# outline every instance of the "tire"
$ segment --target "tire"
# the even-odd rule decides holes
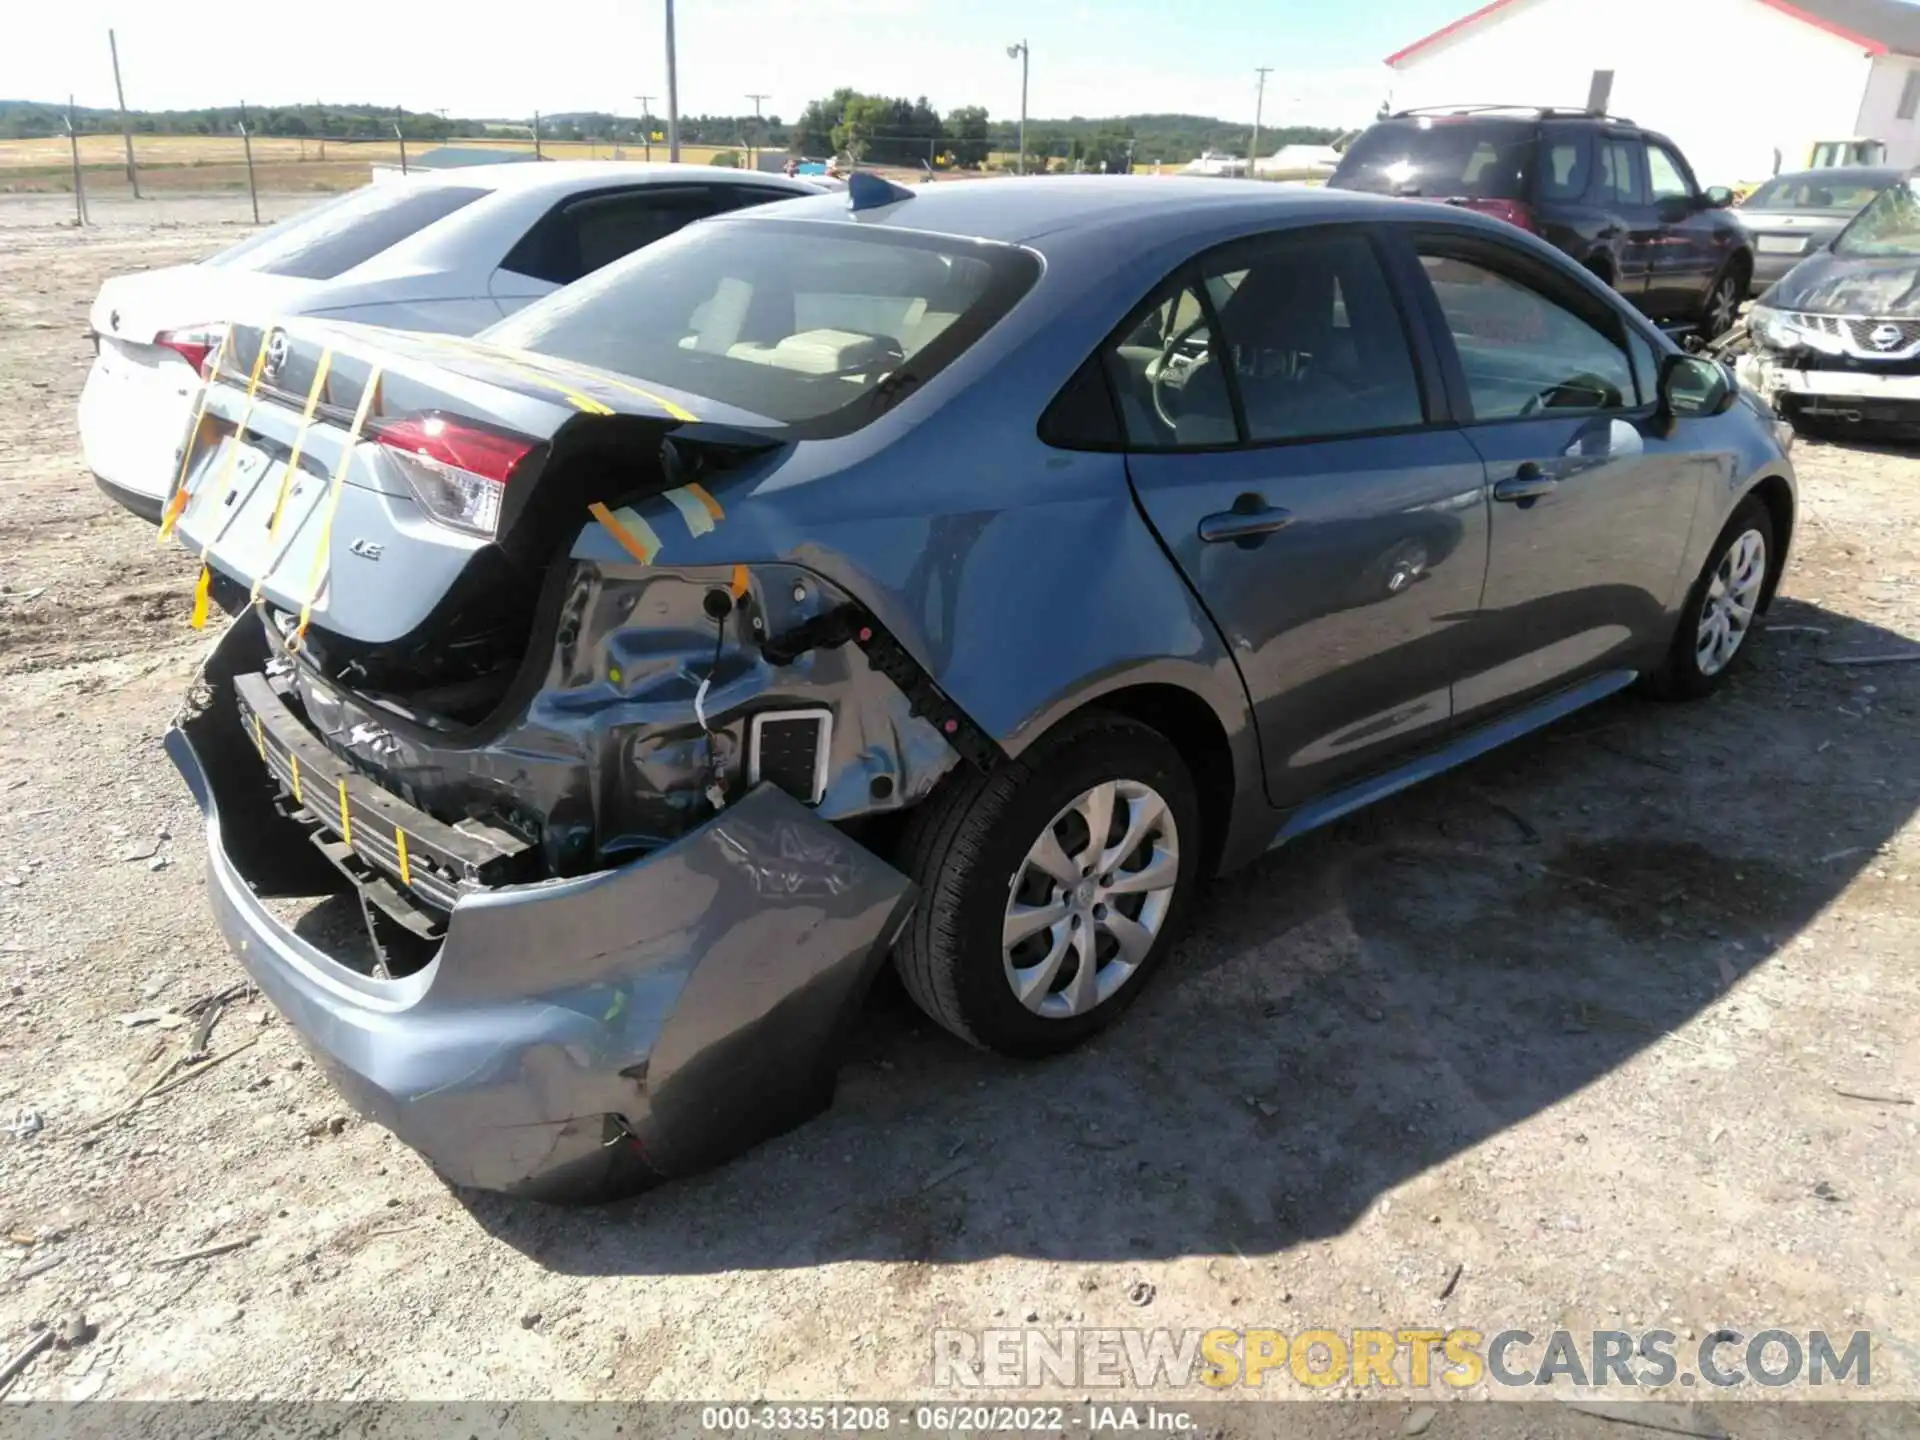
[[[1092,710],[1065,722],[1020,758],[998,767],[991,776],[958,775],[912,815],[902,839],[901,866],[921,887],[921,900],[895,951],[896,967],[910,995],[931,1018],[970,1044],[1015,1057],[1036,1057],[1068,1050],[1119,1017],[1164,960],[1191,900],[1202,843],[1196,787],[1178,750],[1157,731],[1118,715]],[[1120,890],[1102,887],[1102,870],[1087,874],[1090,795],[1102,786],[1112,791],[1106,863]],[[1041,913],[1055,915],[1008,948],[1005,929],[1017,905],[1030,923]],[[1141,843],[1126,856],[1113,853],[1135,822],[1142,822]],[[1033,858],[1049,832],[1057,842],[1045,868]],[[1169,886],[1142,887],[1148,873]]]
[[[1680,700],[1701,698],[1718,688],[1752,648],[1752,625],[1776,562],[1774,527],[1768,509],[1756,497],[1748,496],[1738,505],[1716,541],[1682,611],[1669,653],[1659,669],[1646,676],[1646,689],[1658,698]],[[1717,607],[1733,639],[1730,652],[1719,641],[1708,651],[1709,610]],[[1752,538],[1758,537],[1759,554],[1751,554]],[[1745,619],[1737,618],[1744,604]]]
[[[1751,270],[1750,264],[1741,256],[1731,258],[1715,279],[1707,294],[1696,329],[1701,340],[1711,341],[1732,328],[1747,292]]]

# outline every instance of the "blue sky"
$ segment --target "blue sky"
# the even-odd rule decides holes
[[[1032,47],[1030,113],[1038,117],[1174,110],[1251,121],[1257,65],[1270,65],[1265,112],[1270,123],[1364,121],[1385,94],[1383,56],[1472,8],[1469,0],[1045,0],[677,0],[681,105],[686,113],[745,111],[747,91],[768,92],[767,112],[791,117],[808,99],[840,86],[927,97],[940,109],[976,102],[1009,119],[1019,107],[1019,67],[1004,47],[1024,37]],[[472,0],[457,5],[403,0],[326,0],[321,4],[187,6],[160,0],[63,0],[9,21],[9,44],[0,51],[0,96],[110,104],[113,93],[105,30],[117,28],[130,105],[163,109],[233,101],[364,100],[493,117],[578,108],[633,113],[638,91],[664,96],[662,0],[571,0],[547,7]]]

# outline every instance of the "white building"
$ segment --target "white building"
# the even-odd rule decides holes
[[[1607,110],[1671,137],[1688,156],[1702,185],[1755,181],[1780,169],[1802,168],[1813,141],[1859,137],[1883,140],[1888,164],[1920,165],[1920,4],[1902,0],[1615,0],[1598,7],[1589,0],[1495,0],[1389,56],[1391,108],[1502,103],[1583,108],[1597,72],[1613,72]]]

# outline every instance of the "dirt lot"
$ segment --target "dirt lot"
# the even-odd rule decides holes
[[[192,1044],[192,1024],[123,1022],[131,1013],[182,1007],[241,978],[206,912],[199,819],[157,744],[205,642],[187,628],[191,564],[97,494],[80,465],[73,412],[88,362],[85,305],[108,274],[193,257],[232,237],[217,225],[69,230],[0,204],[0,849],[0,1127],[0,1222],[0,1356],[80,1312],[98,1337],[39,1356],[11,1397],[905,1397],[928,1392],[933,1326],[1505,1327],[1872,1330],[1876,1392],[1920,1397],[1920,978],[1913,963],[1920,892],[1920,665],[1842,668],[1832,658],[1898,650],[1920,635],[1920,459],[1856,449],[1802,446],[1803,516],[1794,564],[1752,666],[1715,701],[1685,708],[1621,699],[1305,841],[1214,887],[1171,969],[1121,1028],[1078,1055],[1028,1067],[973,1053],[921,1022],[891,985],[870,1002],[831,1113],[716,1173],[601,1212],[566,1212],[450,1192],[389,1135],[346,1114],[288,1029],[255,998],[226,1010],[209,1041],[229,1061],[111,1121]],[[244,1247],[169,1267],[167,1256],[251,1237]]]

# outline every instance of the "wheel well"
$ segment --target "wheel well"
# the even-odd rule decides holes
[[[1195,693],[1167,684],[1150,684],[1124,688],[1098,697],[1093,704],[1151,727],[1168,739],[1182,755],[1194,779],[1202,816],[1202,875],[1215,870],[1228,829],[1235,790],[1233,755],[1225,730],[1212,708]]]
[[[1588,258],[1586,268],[1610,288],[1614,282],[1614,267],[1611,258],[1603,253]]]
[[[1727,273],[1738,274],[1750,282],[1753,272],[1753,259],[1750,253],[1743,248],[1734,251],[1727,261]]]
[[[1784,568],[1785,558],[1789,551],[1795,517],[1793,493],[1785,480],[1778,476],[1765,476],[1748,492],[1759,500],[1768,510],[1774,532],[1774,554],[1763,590],[1759,607],[1763,612],[1770,604]]]

